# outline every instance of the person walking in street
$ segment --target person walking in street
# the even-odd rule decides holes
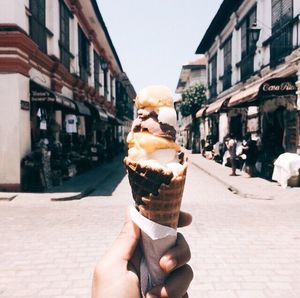
[[[255,166],[258,156],[258,150],[257,146],[256,141],[252,140],[251,135],[252,134],[248,134],[247,133],[245,143],[244,141],[242,145],[243,147],[243,154],[247,155],[246,156],[245,163],[243,169],[243,171],[249,176],[247,177],[252,177],[256,175],[256,170]]]
[[[228,136],[227,140],[225,142],[227,148],[229,153],[229,157],[232,171],[230,175],[231,176],[237,176],[236,171],[236,154],[237,142],[232,133],[231,132]]]
[[[139,243],[141,233],[137,225],[129,219],[128,214],[126,221],[120,234],[109,251],[96,266],[93,278],[92,291],[92,298],[129,298],[141,298],[140,269],[140,265],[142,253]],[[150,290],[144,297],[188,297],[187,291],[190,283],[193,278],[193,272],[191,268],[187,263],[191,256],[189,247],[182,234],[178,233],[176,245],[165,253],[160,260],[160,266],[162,270],[169,274],[164,285],[158,286]],[[193,219],[189,213],[181,212],[180,214],[178,226],[181,227],[189,225]]]

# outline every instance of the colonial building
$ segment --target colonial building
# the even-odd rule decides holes
[[[90,144],[102,144],[110,153],[121,142],[128,127],[128,122],[133,118],[131,101],[135,96],[135,91],[123,69],[95,0],[7,0],[0,10],[0,87],[1,91],[0,110],[0,190],[19,190],[21,183],[21,161],[43,139],[47,138],[48,142],[60,142],[65,152]]]
[[[216,141],[223,141],[223,137],[230,131],[240,140],[245,133],[250,132],[258,141],[262,151],[265,173],[261,174],[270,178],[273,160],[282,152],[292,152],[300,154],[300,139],[299,135],[300,109],[300,25],[299,17],[300,11],[300,2],[295,0],[240,0],[234,1],[224,0],[208,28],[195,53],[205,54],[208,60],[208,108],[198,117],[205,117],[209,119],[211,133]]]
[[[207,87],[207,75],[206,65],[207,63],[206,58],[203,54],[199,58],[184,65],[182,67],[176,89],[176,93],[180,95],[180,97],[176,100],[175,105],[178,117],[178,121],[180,129],[180,133],[178,137],[179,141],[187,148],[190,149],[191,145],[191,127],[192,117],[190,116],[186,117],[182,117],[180,111],[181,93],[187,88],[196,84],[202,84]],[[204,133],[202,128],[202,134]]]

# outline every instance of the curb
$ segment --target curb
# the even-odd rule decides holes
[[[209,171],[208,171],[202,167],[197,163],[193,161],[191,161],[194,166],[195,166],[207,174],[212,177],[216,180],[220,182],[221,184],[225,185],[226,188],[235,194],[241,195],[243,193],[240,191],[236,188],[230,184],[226,182],[222,179],[215,175],[214,175]]]
[[[82,193],[80,193],[70,196],[66,197],[52,198],[49,200],[54,201],[65,201],[78,200],[82,198]]]
[[[249,193],[244,192],[232,185],[225,181],[219,177],[215,175],[214,175],[209,171],[200,166],[199,164],[194,161],[191,161],[192,164],[222,184],[230,191],[234,194],[235,194],[243,198],[259,200],[274,200],[274,198],[270,196],[271,197],[260,197],[257,195]]]
[[[89,186],[83,191],[79,193],[68,197],[52,198],[49,200],[54,201],[66,201],[79,200],[93,192],[96,188],[95,186]]]
[[[1,197],[0,195],[0,201],[11,201],[17,197],[18,195],[19,194],[14,194],[16,195]]]

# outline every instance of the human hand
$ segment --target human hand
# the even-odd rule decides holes
[[[114,297],[137,298],[141,298],[140,287],[139,272],[141,256],[142,256],[141,249],[139,245],[140,231],[138,227],[128,217],[120,234],[109,251],[98,264],[95,269],[92,288],[92,298]],[[175,246],[166,252],[160,260],[160,266],[166,273],[170,273],[164,285],[153,289],[146,294],[146,298],[157,297],[187,297],[186,292],[193,277],[193,273],[191,267],[186,264],[190,258],[190,248],[182,235],[178,232],[178,237]],[[188,226],[192,220],[191,214],[181,212],[178,227]]]

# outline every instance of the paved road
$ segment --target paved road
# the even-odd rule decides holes
[[[191,264],[195,274],[189,293],[191,298],[277,298],[293,298],[300,297],[300,200],[283,197],[275,200],[258,200],[242,198],[231,193],[224,186],[191,164],[189,171],[184,199],[183,208],[193,214],[194,220],[191,226],[182,230],[190,244],[192,252]],[[0,202],[0,297],[5,298],[25,297],[77,298],[89,297],[92,273],[95,263],[109,247],[121,228],[126,206],[131,203],[129,186],[122,165],[89,196],[78,201],[52,202],[44,195],[42,200],[34,196],[19,196],[11,202],[4,201]]]

